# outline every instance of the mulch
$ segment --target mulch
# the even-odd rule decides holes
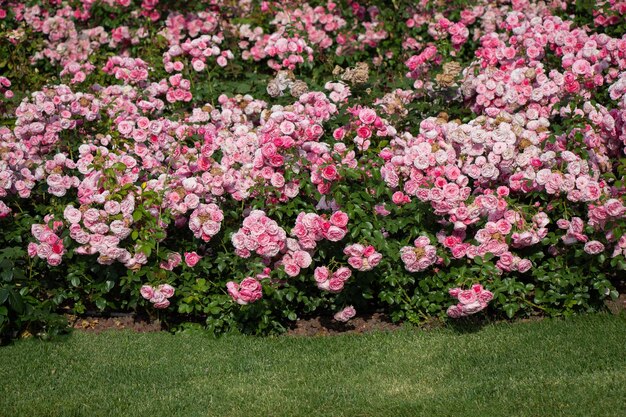
[[[286,336],[325,336],[341,334],[360,334],[375,331],[394,331],[400,329],[402,325],[391,321],[389,317],[381,313],[375,313],[357,316],[346,323],[339,322],[330,317],[321,316],[297,320],[288,330]],[[96,333],[111,329],[120,330],[125,329],[140,333],[149,332],[156,332],[166,330],[165,326],[160,321],[144,316],[136,316],[132,314],[119,313],[108,316],[82,316],[66,315],[71,326],[74,330]],[[620,294],[617,300],[606,301],[607,307],[611,313],[618,314],[626,309],[626,294]],[[426,324],[426,327],[437,327],[437,322]]]

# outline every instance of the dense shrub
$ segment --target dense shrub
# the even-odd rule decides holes
[[[626,33],[624,3],[500,1],[456,2],[251,2],[130,0],[18,2],[0,0],[0,258],[0,333],[12,337],[23,331],[48,335],[63,329],[62,313],[82,314],[97,311],[141,311],[160,318],[176,329],[200,325],[216,333],[239,331],[262,334],[281,331],[300,316],[328,314],[343,322],[360,313],[382,308],[396,321],[422,322],[434,317],[456,318],[477,313],[510,318],[539,314],[564,315],[601,309],[605,298],[615,297],[625,263],[624,151],[626,140]]]

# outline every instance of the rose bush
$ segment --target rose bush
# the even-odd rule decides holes
[[[263,334],[282,331],[298,318],[325,313],[345,322],[359,312],[383,310],[395,320],[419,323],[434,317],[455,318],[477,313],[510,318],[539,314],[559,316],[602,309],[606,297],[617,297],[626,263],[625,151],[626,147],[626,9],[617,2],[535,2],[530,0],[423,3],[400,1],[222,2],[208,0],[184,4],[164,0],[15,2],[0,1],[0,300],[0,334],[13,337],[24,331],[48,335],[63,327],[58,315],[121,310],[156,314],[174,330],[200,325],[215,333],[234,331]]]

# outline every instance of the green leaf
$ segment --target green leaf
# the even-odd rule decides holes
[[[98,298],[95,302],[96,305],[99,310],[103,310],[106,308],[107,304],[106,300],[103,298]]]
[[[4,288],[0,289],[0,304],[3,304],[7,299],[9,295],[10,290],[7,288]]]
[[[14,310],[19,314],[22,314],[24,310],[24,304],[22,298],[19,294],[19,293],[13,291],[9,291],[9,295],[8,298],[9,304],[12,308]]]

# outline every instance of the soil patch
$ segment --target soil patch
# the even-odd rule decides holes
[[[155,332],[163,330],[162,322],[155,320],[150,320],[149,318],[137,316],[130,314],[122,314],[115,316],[79,316],[68,315],[66,316],[71,327],[74,329],[88,332],[99,333],[105,330],[114,329],[127,329],[136,332]]]
[[[292,328],[288,330],[287,335],[294,336],[324,336],[336,334],[355,333],[365,333],[373,331],[391,331],[399,329],[401,325],[393,322],[386,316],[380,313],[374,313],[355,317],[346,323],[339,322],[330,317],[315,317],[307,319],[300,319],[296,321]]]

